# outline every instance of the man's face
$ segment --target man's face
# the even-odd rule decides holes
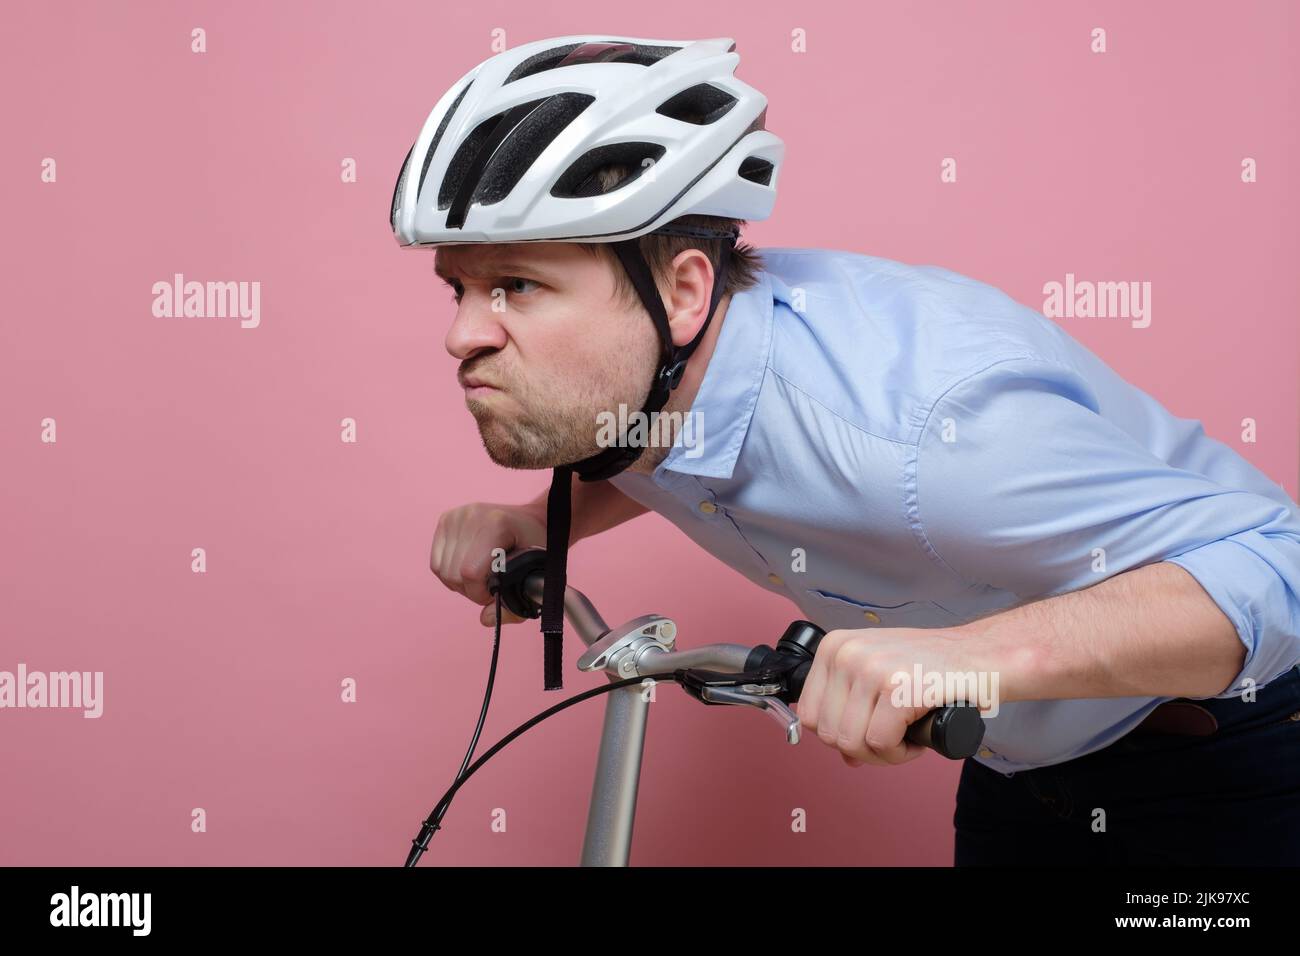
[[[644,405],[660,348],[653,324],[640,307],[631,308],[617,296],[612,264],[571,243],[535,242],[529,243],[442,246],[437,248],[435,270],[457,292],[458,311],[446,338],[447,351],[462,362],[457,375],[489,455],[495,463],[512,468],[543,469],[576,462],[597,452],[598,413],[616,411],[620,402],[634,412]]]

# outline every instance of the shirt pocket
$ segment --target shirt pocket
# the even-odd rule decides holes
[[[953,615],[930,601],[911,601],[898,604],[876,604],[868,601],[822,589],[811,588],[806,591],[808,604],[804,609],[811,619],[825,629],[840,628],[889,627],[932,627],[952,624]]]

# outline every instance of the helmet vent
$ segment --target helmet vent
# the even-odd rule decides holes
[[[395,231],[396,227],[396,218],[397,212],[400,206],[403,193],[403,184],[413,151],[415,145],[412,145],[402,165],[395,187],[392,200],[390,215],[390,225]]]
[[[705,125],[713,123],[727,113],[737,102],[736,98],[720,88],[704,82],[685,89],[670,98],[658,107],[656,112],[680,121],[697,125]]]
[[[501,142],[483,167],[470,202],[490,204],[504,199],[542,152],[568,124],[595,100],[593,96],[577,93],[564,93],[523,104],[526,114]],[[467,173],[475,164],[475,159],[506,113],[504,112],[481,123],[465,139],[450,162],[447,174],[439,189],[438,209],[450,207]]]
[[[657,144],[642,142],[628,142],[606,145],[590,150],[573,163],[559,178],[551,190],[551,195],[558,198],[576,198],[602,195],[621,188],[637,179],[648,166],[660,159],[665,152],[665,148]],[[625,167],[627,173],[619,181],[607,188],[603,186],[599,172],[608,166]]]
[[[567,55],[583,44],[571,43],[535,54],[518,64],[503,82],[504,85],[519,79],[556,68]],[[649,66],[681,48],[677,46],[654,46],[631,44],[632,50],[619,56],[618,62],[631,63],[644,66]],[[611,40],[606,42],[624,42]]]
[[[738,170],[738,175],[742,178],[761,185],[769,186],[773,169],[773,164],[766,160],[751,156],[742,162]]]
[[[416,200],[418,204],[423,188],[426,174],[432,159],[451,118],[456,111],[473,82],[472,78],[457,96],[443,116],[427,151],[422,166],[420,177],[417,183],[417,193]]]

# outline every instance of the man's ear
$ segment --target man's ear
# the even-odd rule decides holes
[[[707,316],[712,292],[714,274],[711,262],[706,254],[698,249],[686,249],[677,255],[670,266],[668,279],[669,287],[664,297],[666,311],[673,342],[678,347],[688,344],[696,336]]]

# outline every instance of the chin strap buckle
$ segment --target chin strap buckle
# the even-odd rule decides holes
[[[683,376],[686,365],[686,360],[682,359],[661,368],[658,378],[661,385],[666,384],[669,391],[674,390],[680,383]]]

